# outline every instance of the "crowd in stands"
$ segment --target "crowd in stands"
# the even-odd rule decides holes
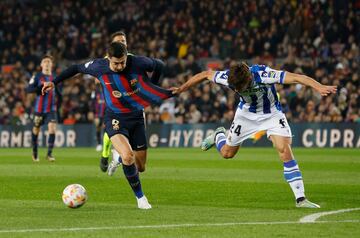
[[[110,34],[121,29],[127,34],[129,52],[162,59],[166,64],[162,86],[166,88],[179,85],[195,74],[207,68],[224,69],[238,61],[245,60],[250,64],[266,64],[276,69],[282,69],[311,76],[322,84],[338,85],[338,94],[327,97],[321,97],[309,88],[305,88],[298,85],[277,85],[283,111],[291,122],[360,122],[360,66],[360,0],[331,1],[319,0],[260,0],[256,1],[168,0],[151,0],[129,1],[102,0],[62,1],[18,0],[16,1],[0,1],[0,124],[24,125],[31,122],[34,95],[26,94],[25,89],[32,74],[39,70],[40,57],[47,53],[53,55],[56,61],[56,71],[59,72],[72,63],[84,62],[90,58],[104,57]],[[231,122],[238,102],[237,96],[232,92],[214,84],[204,84],[165,102],[160,106],[154,106],[146,109],[148,123],[178,123]],[[94,79],[81,75],[66,82],[62,87],[62,101],[60,109],[60,120],[66,124],[93,122],[94,116],[91,94],[95,88]]]

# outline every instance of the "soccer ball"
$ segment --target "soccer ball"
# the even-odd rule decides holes
[[[85,204],[85,203],[87,200],[87,193],[85,189],[82,185],[78,184],[70,184],[72,185],[68,185],[63,191],[62,196],[63,203],[70,208],[78,208]]]

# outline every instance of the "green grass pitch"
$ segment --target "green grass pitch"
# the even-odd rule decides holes
[[[154,209],[144,211],[136,208],[136,200],[120,168],[114,176],[110,177],[100,171],[98,166],[100,154],[92,148],[72,148],[66,149],[56,148],[53,153],[57,159],[55,163],[44,161],[45,149],[40,150],[40,163],[34,164],[31,159],[31,149],[0,149],[0,237],[303,237],[360,237],[360,210],[323,216],[314,223],[303,224],[298,222],[300,218],[313,213],[360,207],[360,149],[305,149],[295,148],[294,152],[304,177],[306,193],[309,199],[321,205],[322,209],[296,209],[290,188],[283,178],[282,165],[274,149],[245,148],[240,150],[236,158],[229,160],[220,159],[215,149],[205,152],[195,149],[149,149],[148,154],[147,170],[141,174],[143,189]],[[62,190],[70,183],[81,183],[87,190],[89,198],[87,203],[79,209],[70,209],[64,206],[61,199]]]

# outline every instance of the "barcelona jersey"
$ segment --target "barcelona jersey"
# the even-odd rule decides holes
[[[160,104],[163,100],[173,96],[171,91],[157,86],[151,83],[146,72],[153,72],[155,65],[154,59],[142,56],[138,56],[128,55],[126,68],[120,72],[115,72],[110,69],[108,59],[104,58],[95,59],[84,64],[77,65],[77,70],[78,72],[91,75],[99,79],[102,87],[107,110],[109,110],[114,113],[128,113],[137,111],[141,111],[146,107],[153,104]]]
[[[35,101],[35,113],[45,113],[54,112],[56,111],[55,92],[55,87],[54,89],[50,91],[44,95],[41,95],[41,93],[38,93],[38,94]],[[40,86],[46,82],[51,82],[55,79],[55,75],[46,75],[42,73],[38,73],[32,77],[29,82],[28,90],[29,92],[33,92],[37,91],[38,88],[42,88]]]

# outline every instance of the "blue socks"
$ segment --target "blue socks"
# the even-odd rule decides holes
[[[135,167],[135,163],[134,163],[130,165],[128,165],[122,164],[123,170],[126,177],[128,181],[130,186],[132,189],[134,193],[137,198],[140,198],[144,196],[142,189],[138,171],[136,165]],[[119,158],[120,160],[120,157]]]
[[[33,154],[35,158],[37,158],[38,152],[38,135],[35,135],[33,132],[32,135],[32,140]]]
[[[226,137],[224,133],[220,132],[221,133],[217,133],[215,136],[215,142],[217,150],[220,152],[222,147],[225,145],[226,141]]]
[[[305,197],[304,190],[304,186],[301,172],[297,163],[294,159],[287,162],[284,162],[284,175],[285,179],[289,184],[294,194],[296,199],[303,198]]]
[[[52,151],[54,146],[55,138],[55,134],[49,134],[48,139],[48,156],[51,156],[52,155]]]

